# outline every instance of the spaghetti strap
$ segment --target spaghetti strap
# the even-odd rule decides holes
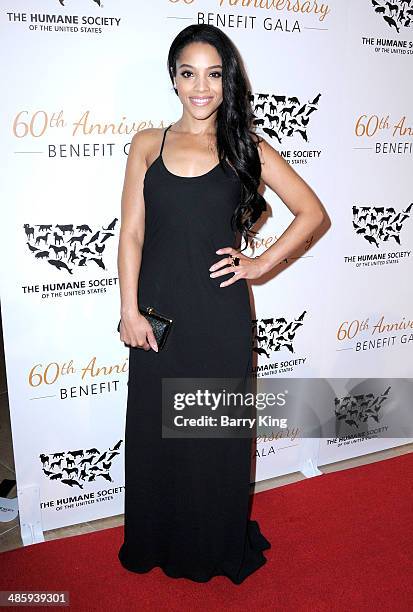
[[[161,157],[164,145],[166,133],[168,130],[173,124],[170,124],[164,131],[161,147],[159,155],[159,157]]]

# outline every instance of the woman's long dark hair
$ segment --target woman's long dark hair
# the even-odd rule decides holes
[[[240,201],[234,212],[231,222],[232,229],[239,232],[247,247],[250,236],[254,233],[251,228],[266,208],[265,199],[257,192],[260,182],[261,166],[256,139],[261,140],[252,128],[254,115],[251,107],[246,75],[241,58],[235,46],[227,35],[217,27],[207,24],[193,24],[182,30],[172,42],[168,55],[168,70],[172,83],[176,73],[176,63],[183,48],[192,42],[203,42],[214,46],[221,57],[222,65],[222,78],[223,100],[217,111],[216,134],[218,155],[220,162],[225,158],[229,161],[235,170],[242,184]]]

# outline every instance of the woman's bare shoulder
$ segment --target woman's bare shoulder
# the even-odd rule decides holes
[[[163,134],[165,128],[145,128],[136,132],[132,138],[131,147],[139,156],[143,157],[149,166],[156,152],[160,147]]]
[[[138,146],[144,149],[148,147],[154,146],[157,142],[161,140],[164,130],[163,128],[146,128],[140,130],[135,133],[133,137],[131,142],[134,146]]]

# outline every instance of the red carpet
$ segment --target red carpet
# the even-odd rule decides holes
[[[259,521],[262,531],[272,544],[272,548],[265,552],[267,563],[238,587],[223,577],[215,577],[209,583],[199,584],[183,579],[168,579],[158,567],[147,574],[131,574],[118,564],[117,553],[122,537],[121,527],[34,545],[1,554],[0,589],[65,590],[70,591],[71,609],[80,611],[99,610],[190,611],[194,610],[285,611],[355,611],[374,610],[405,611],[413,609],[412,569],[413,565],[412,518],[412,486],[413,452],[402,456],[290,484],[255,496],[252,516]]]

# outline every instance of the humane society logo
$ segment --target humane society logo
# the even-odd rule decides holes
[[[6,18],[10,27],[17,28],[24,28],[32,32],[36,32],[40,35],[47,33],[67,33],[65,34],[80,33],[94,36],[97,34],[102,34],[110,30],[119,29],[121,22],[121,17],[107,16],[102,15],[103,4],[102,0],[77,1],[71,0],[59,0],[53,5],[58,9],[58,13],[48,12],[27,12],[16,10],[11,10],[6,12]],[[66,8],[70,10],[90,10],[91,14],[82,15],[77,13],[71,14],[64,12]]]
[[[371,388],[362,393],[352,393],[340,398],[336,397],[334,401],[334,413],[336,432],[336,438],[327,440],[329,445],[336,444],[338,447],[367,439],[387,437],[391,431],[389,427],[395,432],[394,428],[399,417],[403,423],[403,415],[399,415],[394,408],[394,398],[390,392],[395,396],[394,389],[390,385],[383,391],[374,393]],[[369,387],[369,379],[360,386]],[[389,413],[389,409],[393,411],[393,416]]]
[[[372,9],[376,14],[381,16],[384,21],[391,29],[396,31],[399,34],[402,29],[410,28],[412,26],[413,18],[413,4],[412,0],[394,0],[390,2],[383,0],[380,1],[376,0],[372,0]]]
[[[347,425],[354,429],[359,429],[361,425],[365,423],[370,419],[374,420],[376,424],[380,422],[381,416],[382,405],[386,400],[390,390],[389,386],[380,396],[376,396],[372,393],[357,395],[348,395],[342,398],[336,398],[334,411],[337,422],[343,421]]]
[[[272,139],[276,139],[281,144],[283,137],[291,137],[297,134],[306,142],[308,142],[308,131],[311,115],[318,110],[318,104],[322,93],[317,94],[312,101],[301,102],[297,97],[264,93],[253,93],[249,97],[255,117],[253,124]]]
[[[303,326],[305,316],[308,311],[303,311],[298,317],[289,321],[284,317],[261,318],[252,320],[252,349],[260,357],[270,359],[274,352],[288,351],[290,353],[294,353],[294,343],[297,330]],[[266,363],[253,368],[252,371],[262,376],[266,376],[293,371],[294,367],[305,363],[306,359],[298,357],[293,359],[286,359],[275,362]]]
[[[394,207],[352,206],[352,225],[355,236],[368,242],[373,252],[344,257],[344,263],[353,263],[357,267],[366,267],[391,263],[400,263],[401,260],[406,261],[411,258],[411,250],[402,250],[401,234],[407,221],[411,216],[413,203],[410,203],[406,208],[397,212]],[[389,250],[382,250],[386,246]]]
[[[413,0],[395,0],[391,1],[381,0],[371,0],[370,4],[373,11],[387,26],[386,31],[397,36],[392,37],[388,37],[380,31],[380,35],[363,34],[361,38],[361,46],[365,48],[370,48],[374,53],[402,55],[413,55],[413,41],[410,36],[413,20]]]
[[[82,295],[88,293],[105,293],[107,285],[117,285],[117,278],[103,278],[84,280],[65,280],[80,275],[85,270],[89,273],[93,273],[98,270],[107,271],[106,251],[108,242],[114,237],[118,218],[114,219],[106,225],[95,227],[88,224],[30,224],[26,222],[23,226],[26,251],[38,267],[53,267],[59,278],[59,282],[23,286],[24,293],[41,293],[42,297],[59,297],[71,295]]]
[[[374,245],[379,249],[379,242],[384,242],[393,239],[400,246],[400,233],[403,227],[404,222],[409,218],[413,203],[412,203],[403,211],[397,213],[393,207],[386,208],[382,207],[361,207],[353,206],[353,226],[357,235],[363,236],[369,243]]]
[[[106,241],[115,235],[114,230],[118,220],[116,217],[108,226],[95,231],[87,224],[74,226],[73,224],[61,225],[46,224],[36,225],[24,224],[24,230],[28,249],[37,260],[44,261],[53,266],[58,270],[72,275],[74,267],[85,267],[89,265],[94,265],[106,271],[103,256],[106,246]],[[66,234],[70,236],[68,240]]]
[[[112,449],[110,448],[102,452],[95,448],[74,450],[70,451],[61,451],[53,453],[42,453],[39,458],[41,462],[43,474],[51,480],[57,480],[70,487],[76,487],[83,489],[84,483],[93,482],[100,478],[109,482],[113,482],[110,472],[113,462],[120,454],[120,448],[123,440],[119,440]]]

